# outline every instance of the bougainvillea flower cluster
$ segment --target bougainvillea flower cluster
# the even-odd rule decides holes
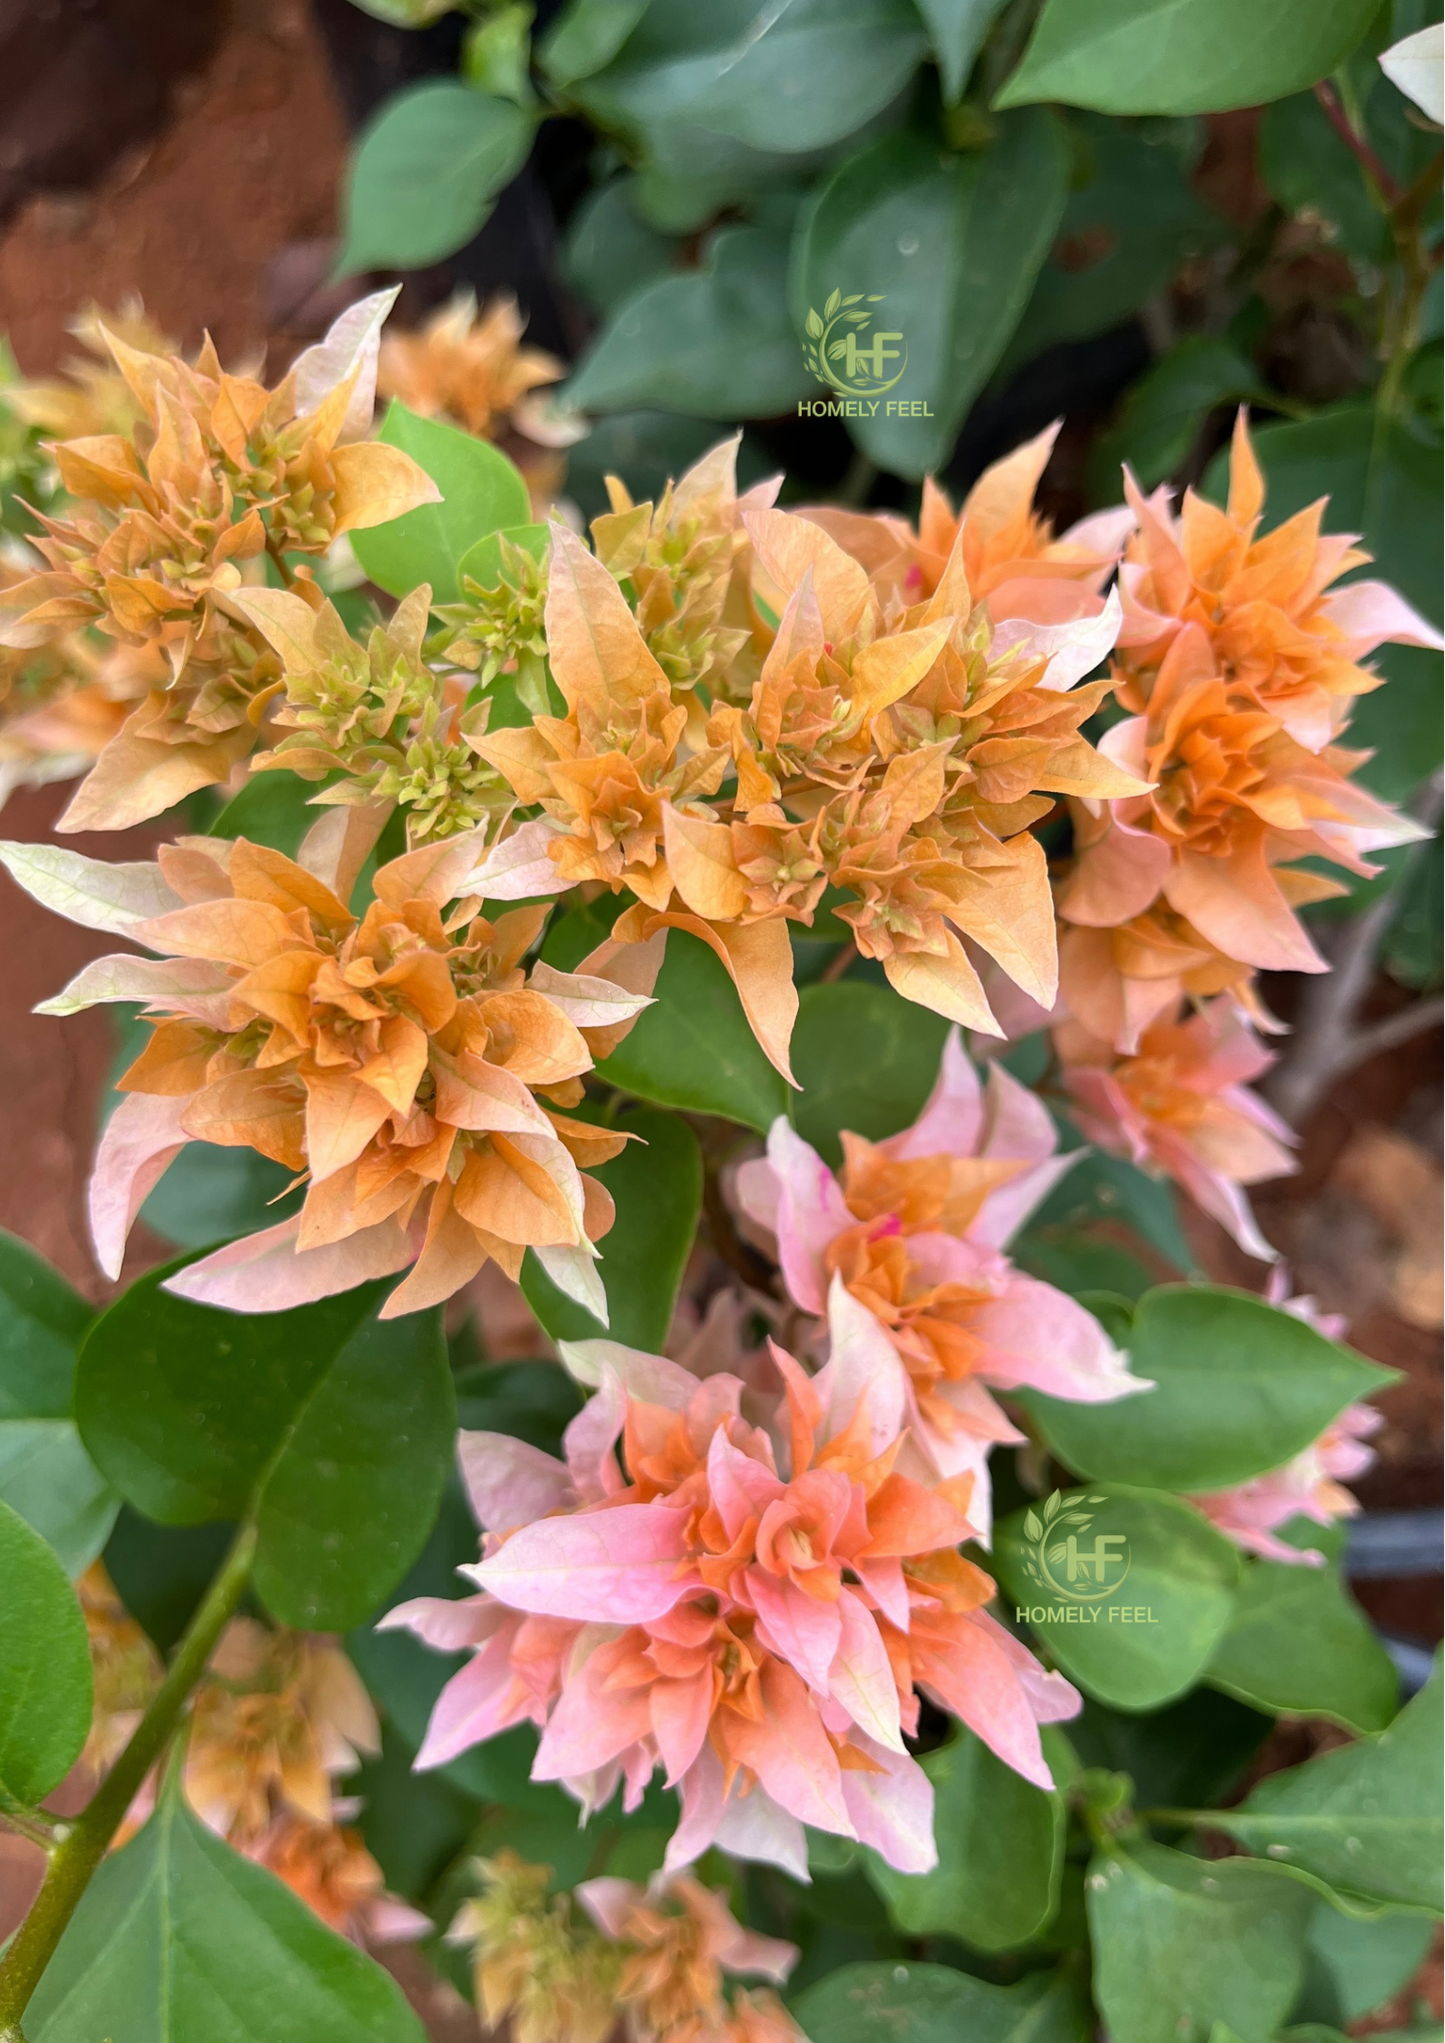
[[[19,651],[46,646],[89,628],[113,642],[105,676],[113,693],[131,706],[66,813],[61,829],[119,828],[159,813],[196,789],[224,780],[254,747],[265,704],[281,683],[270,649],[226,605],[231,595],[292,555],[321,556],[339,535],[440,499],[436,485],[403,450],[369,440],[379,329],[394,290],[351,307],[275,388],[224,371],[209,340],[194,364],[101,333],[137,407],[131,429],[62,440],[52,450],[69,507],[41,518],[39,570],[7,588],[0,616],[0,643]]]
[[[1421,828],[1368,794],[1351,776],[1368,755],[1341,744],[1353,702],[1380,682],[1361,661],[1384,641],[1440,647],[1440,635],[1382,582],[1333,583],[1367,559],[1349,536],[1322,532],[1323,501],[1262,532],[1263,482],[1242,413],[1233,438],[1228,503],[1222,511],[1189,490],[1176,516],[1162,492],[1146,499],[1126,474],[1126,500],[1137,524],[1118,574],[1124,616],[1111,668],[1128,716],[1105,733],[1100,749],[1149,783],[1143,795],[1073,805],[1075,858],[1060,878],[1062,1024],[1055,1037],[1091,1139],[1170,1172],[1254,1254],[1268,1255],[1240,1187],[1288,1168],[1287,1131],[1244,1087],[1273,1061],[1249,1036],[1250,1026],[1273,1027],[1251,984],[1257,970],[1326,971],[1296,911],[1342,889],[1317,868],[1320,860],[1369,877],[1369,853],[1419,837]]]
[[[1031,1388],[1071,1401],[1108,1402],[1150,1387],[1132,1374],[1097,1319],[1067,1295],[1013,1267],[1004,1252],[1008,1242],[1079,1154],[1057,1156],[1057,1131],[1040,1100],[994,1064],[985,1094],[954,1030],[946,1043],[938,1082],[914,1125],[877,1144],[845,1131],[841,1179],[781,1117],[770,1131],[766,1157],[742,1165],[736,1185],[744,1213],[774,1243],[788,1296],[807,1314],[822,1315],[835,1280],[884,1328],[906,1372],[910,1438],[939,1478],[968,1474],[974,1484],[970,1514],[981,1532],[989,1528],[988,1452],[995,1444],[1023,1440],[991,1392]]]
[[[809,924],[827,887],[845,896],[837,910],[863,955],[879,958],[897,990],[970,1026],[998,1032],[962,938],[967,937],[1046,1005],[1057,990],[1054,920],[1042,850],[1030,829],[1062,793],[1101,800],[1142,790],[1139,777],[1104,760],[1079,733],[1109,685],[1074,686],[1112,644],[1118,609],[1052,628],[1020,626],[996,652],[989,614],[971,600],[958,541],[934,595],[910,607],[885,609],[863,569],[813,521],[758,506],[741,512],[751,544],[754,594],[776,607],[777,628],[747,703],[716,702],[699,749],[684,744],[690,724],[617,584],[574,535],[555,528],[546,619],[550,662],[569,714],[477,740],[479,750],[542,815],[525,828],[530,855],[509,882],[518,892],[534,892],[550,858],[555,889],[589,880],[638,897],[613,934],[638,943],[673,925],[705,937],[729,965],[760,1042],[785,1075],[794,1002],[787,923]],[[509,884],[500,862],[492,870],[491,889]],[[728,776],[736,792],[715,803]]]
[[[121,954],[92,962],[49,1007],[64,1013],[104,1000],[141,999],[153,1028],[145,1049],[118,1081],[124,1097],[104,1131],[90,1193],[91,1229],[103,1268],[118,1272],[129,1227],[146,1192],[189,1139],[254,1149],[295,1171],[309,1187],[301,1214],[203,1258],[169,1280],[185,1296],[251,1310],[275,1310],[410,1267],[384,1310],[399,1315],[450,1295],[491,1257],[515,1277],[530,1247],[558,1283],[606,1318],[594,1244],[612,1222],[612,1200],[583,1167],[616,1154],[626,1138],[569,1118],[592,1060],[588,1031],[624,1028],[648,1002],[605,979],[521,964],[546,910],[521,908],[488,921],[466,889],[484,831],[406,854],[376,871],[373,901],[358,919],[343,902],[350,883],[336,865],[348,812],[312,840],[315,869],[243,839],[187,838],[163,849],[157,865],[100,866],[71,852],[8,848],[16,877],[68,913],[146,944],[160,959]]]
[[[461,1464],[485,1539],[473,1599],[418,1599],[389,1615],[441,1649],[471,1648],[472,1659],[444,1688],[418,1762],[435,1765],[523,1720],[542,1727],[533,1778],[560,1781],[588,1811],[609,1801],[620,1781],[633,1808],[656,1769],[681,1795],[681,1817],[665,1861],[676,1872],[713,1844],[806,1875],[805,1825],[864,1841],[905,1872],[933,1865],[932,1787],[903,1742],[917,1726],[920,1693],[958,1716],[1028,1780],[1049,1784],[1037,1726],[1074,1714],[1079,1697],[986,1612],[994,1584],[958,1550],[972,1536],[969,1475],[942,1480],[909,1437],[910,1381],[886,1332],[835,1276],[828,1301],[829,1361],[812,1378],[780,1347],[772,1351],[783,1389],[764,1428],[741,1417],[742,1382],[722,1373],[701,1382],[679,1365],[601,1341],[566,1349],[571,1365],[599,1388],[568,1430],[562,1462],[505,1435],[463,1435]]]
[[[473,1864],[480,1891],[463,1905],[448,1933],[448,1940],[473,1952],[477,2004],[495,2028],[506,2022],[519,2043],[601,2043],[619,2031],[632,2043],[801,2043],[801,2033],[771,1991],[728,1986],[733,1977],[760,1977],[782,1985],[800,1956],[795,1945],[741,1927],[723,1895],[685,1874],[654,1879],[647,1888],[615,1875],[583,1881],[570,1897],[548,1892],[550,1867],[531,1865],[506,1850]]]

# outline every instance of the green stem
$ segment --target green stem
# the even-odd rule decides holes
[[[86,1808],[54,1846],[40,1892],[0,1964],[0,2043],[23,2043],[22,2016],[86,1888],[144,1780],[160,1756],[195,1685],[204,1672],[219,1637],[246,1589],[256,1545],[255,1528],[243,1525],[182,1638],[168,1672],[132,1736]]]

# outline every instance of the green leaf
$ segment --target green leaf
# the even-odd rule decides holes
[[[164,1655],[168,1656],[184,1632],[232,1545],[237,1527],[227,1520],[187,1526],[164,1526],[123,1504],[103,1556],[105,1567],[125,1607]]]
[[[1232,1620],[1206,1672],[1209,1682],[1242,1700],[1277,1713],[1324,1717],[1360,1734],[1385,1729],[1398,1707],[1398,1679],[1392,1661],[1335,1568],[1261,1560],[1248,1567]]]
[[[1184,120],[1126,123],[1080,112],[1065,122],[1074,160],[1071,187],[1053,247],[1001,365],[1000,378],[1049,347],[1109,331],[1131,317],[1189,261],[1209,251],[1225,237],[1227,227],[1197,196],[1190,183],[1205,141],[1202,124]],[[1119,476],[1114,472],[1104,502],[1119,500]]]
[[[1060,130],[1047,114],[1037,112],[1005,120],[990,148],[961,155],[944,154],[912,130],[888,135],[851,157],[819,188],[800,224],[793,282],[794,317],[800,329],[808,306],[818,305],[835,281],[882,298],[876,328],[904,335],[908,360],[895,399],[927,404],[932,417],[889,416],[882,398],[875,417],[849,420],[852,436],[870,459],[913,479],[943,465],[974,397],[992,370],[1014,330],[1056,230],[1066,195],[1067,163]]]
[[[511,0],[472,25],[463,37],[459,75],[468,86],[482,94],[492,94],[528,109],[537,103],[530,76],[531,26],[535,10],[530,0]]]
[[[864,1963],[843,1966],[798,1995],[791,2003],[792,2012],[808,2037],[834,2043],[958,2043],[1083,2043],[1091,2029],[1074,1987],[1063,1978],[1035,1972],[1011,1987],[997,1986],[944,1965],[921,1963]]]
[[[578,1385],[560,1363],[540,1360],[493,1364],[483,1363],[463,1369],[457,1376],[458,1422],[465,1429],[503,1432],[526,1441],[559,1459],[563,1456],[562,1435],[584,1402]]]
[[[994,102],[1004,107],[1056,99],[1114,114],[1210,112],[1264,103],[1308,86],[1332,71],[1359,41],[1376,11],[1376,0],[1315,0],[1303,7],[1295,0],[1047,0],[1023,59]]]
[[[834,1166],[841,1160],[840,1131],[847,1129],[876,1142],[916,1121],[934,1085],[948,1029],[948,1022],[880,985],[846,981],[807,987],[802,992],[792,1046],[792,1067],[802,1089],[792,1100],[792,1117],[799,1132]]]
[[[391,25],[411,29],[424,27],[450,10],[454,0],[355,0],[355,4],[368,14]]]
[[[35,1805],[58,1785],[80,1754],[89,1729],[92,1704],[91,1662],[86,1627],[76,1596],[57,1557],[45,1540],[10,1507],[0,1502],[0,1581],[3,1585],[4,1612],[0,1630],[0,1789],[22,1804]]]
[[[1129,391],[1113,428],[1100,439],[1091,457],[1090,472],[1095,495],[1102,501],[1114,501],[1119,494],[1121,465],[1126,462],[1146,491],[1177,472],[1185,462],[1210,411],[1223,403],[1269,401],[1253,364],[1225,340],[1191,334],[1160,359]]]
[[[1410,603],[1438,625],[1442,619],[1439,567],[1442,546],[1441,439],[1415,422],[1385,417],[1368,406],[1350,403],[1303,422],[1267,425],[1254,438],[1267,483],[1266,522],[1271,528],[1322,496],[1330,497],[1325,529],[1360,533],[1374,563],[1361,573],[1390,581]],[[1353,712],[1347,743],[1375,749],[1376,756],[1361,769],[1360,779],[1386,799],[1401,800],[1428,776],[1441,759],[1441,656],[1424,649],[1385,645],[1370,659],[1389,684],[1362,698]],[[1205,474],[1204,493],[1222,503],[1227,487],[1227,457],[1220,456]]]
[[[1235,1859],[1204,1861],[1156,1844],[1143,1842],[1096,1856],[1085,1883],[1094,1952],[1094,1993],[1113,2043],[1205,2043],[1215,2023],[1224,2023],[1245,2043],[1268,2043],[1293,2005],[1303,1975],[1305,1935],[1312,1908],[1307,1893],[1263,1868]]]
[[[1345,1897],[1441,1910],[1442,1682],[1438,1662],[1429,1682],[1384,1732],[1262,1780],[1240,1809],[1209,1814],[1209,1823],[1233,1836],[1245,1849],[1315,1877]]]
[[[945,102],[953,106],[960,98],[978,53],[997,16],[1001,13],[1007,0],[918,0],[919,11],[928,29],[933,52],[939,68]]]
[[[468,242],[489,216],[496,194],[518,174],[530,150],[536,118],[510,100],[485,95],[451,78],[409,86],[385,101],[358,137],[343,198],[343,243],[334,274],[344,278],[372,268],[417,269],[440,260]]]
[[[1156,1387],[1105,1407],[1073,1404],[1027,1392],[1020,1399],[1035,1416],[1052,1452],[1078,1474],[1188,1492],[1228,1488],[1282,1465],[1313,1442],[1344,1407],[1388,1386],[1393,1374],[1340,1347],[1297,1318],[1245,1293],[1202,1284],[1150,1290],[1138,1304],[1128,1341],[1133,1371]]]
[[[567,280],[597,311],[610,312],[672,269],[681,244],[642,220],[633,205],[636,179],[623,175],[610,180],[591,193],[577,210],[567,232],[563,263]]]
[[[1101,1294],[1130,1306],[1153,1285],[1153,1274],[1137,1257],[1115,1243],[1085,1230],[1052,1226],[1032,1228],[1009,1247],[1011,1258],[1021,1269],[1082,1300],[1102,1318],[1099,1302]],[[1128,1328],[1115,1337],[1118,1344],[1128,1346]]]
[[[1306,1951],[1306,1978],[1300,2002],[1293,2012],[1295,2022],[1329,2023],[1339,2030],[1375,2010],[1410,1981],[1435,1938],[1436,1926],[1428,1915],[1400,1911],[1362,1920],[1343,1915],[1325,1901],[1318,1901],[1311,1919]]]
[[[1065,1828],[1064,1796],[1039,1790],[1009,1767],[961,1724],[948,1744],[924,1755],[920,1762],[935,1788],[935,1828],[940,1861],[932,1872],[919,1876],[902,1875],[875,1855],[869,1855],[868,1871],[899,1927],[912,1936],[949,1935],[985,1951],[1004,1950],[1028,1941],[1044,1926],[1058,1906]]]
[[[298,1211],[304,1197],[304,1187],[291,1188],[295,1173],[257,1153],[191,1141],[169,1166],[142,1206],[140,1217],[164,1239],[178,1248],[197,1249],[270,1226]]]
[[[277,850],[294,859],[304,835],[320,818],[324,811],[308,806],[318,790],[316,783],[305,781],[289,771],[276,770],[253,774],[225,805],[206,834],[227,839],[242,838]]]
[[[1031,1218],[1029,1234],[1058,1226],[1078,1228],[1105,1221],[1116,1231],[1121,1222],[1180,1271],[1192,1269],[1193,1259],[1179,1225],[1174,1192],[1168,1180],[1147,1174],[1126,1160],[1091,1152],[1071,1168]]]
[[[553,84],[564,88],[596,73],[612,60],[647,10],[648,0],[570,0],[538,46],[538,60]]]
[[[927,47],[918,15],[904,0],[798,0],[759,11],[756,0],[714,0],[700,8],[691,0],[653,0],[613,64],[587,78],[575,95],[599,125],[641,130],[662,126],[720,136],[762,151],[803,154],[837,142],[887,107],[908,81]]]
[[[332,1931],[273,1875],[230,1849],[190,1812],[177,1789],[170,1788],[140,1835],[100,1867],[57,1949],[25,2017],[31,2043],[206,2043],[396,2043],[424,2043],[424,2031],[393,1980],[365,1954]]]
[[[458,563],[485,534],[530,523],[530,502],[524,481],[512,463],[496,447],[440,421],[422,418],[394,399],[376,437],[409,453],[441,489],[443,502],[422,506],[389,523],[351,534],[358,559],[370,579],[393,596],[402,596],[423,582],[430,583],[435,603],[455,602],[460,594]]]
[[[521,1287],[545,1329],[556,1340],[607,1337],[643,1351],[660,1352],[670,1326],[684,1267],[693,1244],[702,1195],[702,1160],[695,1135],[678,1116],[642,1107],[628,1108],[612,1119],[586,1102],[570,1112],[574,1118],[603,1123],[638,1136],[615,1160],[589,1170],[613,1196],[618,1214],[614,1226],[602,1239],[599,1272],[608,1298],[609,1326],[603,1327],[591,1314],[558,1291],[530,1251],[524,1264]]]
[[[159,1288],[173,1265],[142,1278],[94,1323],[81,1352],[75,1403],[82,1436],[97,1462],[129,1503],[170,1525],[255,1515],[258,1537],[256,1588],[279,1621],[307,1628],[343,1629],[359,1621],[396,1582],[424,1543],[448,1469],[455,1421],[453,1393],[438,1313],[418,1313],[385,1323],[372,1317],[385,1289],[374,1285],[284,1313],[240,1315],[189,1302]]]
[[[789,315],[787,299],[788,239],[783,233],[759,227],[732,227],[719,232],[711,242],[703,268],[658,277],[615,306],[564,391],[569,406],[582,411],[610,412],[648,405],[718,420],[775,415],[809,391],[811,383]]]
[[[1153,1709],[1186,1691],[1201,1675],[1231,1618],[1240,1565],[1236,1550],[1191,1507],[1161,1492],[1109,1484],[1087,1494],[1103,1499],[1086,1531],[1073,1534],[1079,1548],[1094,1554],[1097,1539],[1116,1542],[1102,1549],[1114,1566],[1128,1569],[1102,1585],[1081,1576],[1071,1586],[1065,1563],[1051,1563],[1046,1576],[1025,1533],[1022,1512],[1009,1517],[997,1530],[994,1560],[1000,1581],[1021,1611],[1048,1613],[1026,1619],[1068,1675],[1099,1700],[1127,1710]],[[1101,1587],[1110,1593],[1089,1602]],[[1029,1575],[1031,1563],[1044,1579]],[[1062,1532],[1050,1535],[1064,1545]]]
[[[600,1078],[655,1104],[719,1115],[764,1133],[787,1107],[787,1086],[758,1047],[726,970],[708,946],[682,930],[669,933],[665,962],[654,989],[654,1005],[644,1011],[625,1039],[596,1069]]]
[[[72,1408],[76,1350],[92,1315],[91,1308],[43,1259],[19,1239],[0,1230],[0,1497],[52,1546],[68,1574],[77,1576],[104,1546],[120,1502],[90,1458],[76,1431]]]

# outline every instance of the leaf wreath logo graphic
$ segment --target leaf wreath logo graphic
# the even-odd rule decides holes
[[[805,323],[804,358],[809,369],[821,381],[848,395],[876,396],[894,387],[907,369],[907,346],[902,332],[873,328],[874,314],[864,308],[883,304],[882,294],[842,294],[836,287],[828,296],[821,310],[809,307]]]
[[[1042,1590],[1075,1602],[1098,1602],[1116,1593],[1128,1574],[1131,1562],[1125,1535],[1097,1532],[1091,1548],[1080,1544],[1082,1537],[1094,1523],[1095,1513],[1091,1508],[1109,1502],[1104,1496],[1076,1492],[1065,1494],[1054,1490],[1038,1509],[1027,1510],[1023,1528],[1028,1545],[1023,1560],[1024,1573]]]

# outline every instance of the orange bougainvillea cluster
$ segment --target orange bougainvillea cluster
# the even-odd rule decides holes
[[[1075,857],[1060,882],[1062,1019],[1055,1036],[1092,1139],[1172,1171],[1253,1253],[1268,1255],[1238,1187],[1287,1170],[1289,1131],[1242,1086],[1272,1062],[1246,1024],[1272,1026],[1252,987],[1257,970],[1327,970],[1296,913],[1300,906],[1344,891],[1339,882],[1298,862],[1308,856],[1368,877],[1370,853],[1424,834],[1357,785],[1351,776],[1368,755],[1340,744],[1355,700],[1381,683],[1361,661],[1384,640],[1439,646],[1440,636],[1383,582],[1332,583],[1368,559],[1347,536],[1322,532],[1323,501],[1263,531],[1264,485],[1242,413],[1235,432],[1225,510],[1188,491],[1176,517],[1162,493],[1146,500],[1126,474],[1126,497],[1136,525],[1119,572],[1124,618],[1111,667],[1127,717],[1108,731],[1101,748],[1149,783],[1144,795],[1074,809]]]
[[[627,1138],[570,1118],[594,1049],[613,1042],[648,1002],[606,978],[521,964],[547,914],[537,905],[487,919],[470,884],[484,830],[402,856],[376,871],[373,902],[359,920],[344,904],[366,844],[344,835],[351,811],[319,824],[299,863],[242,839],[183,839],[163,849],[157,865],[108,868],[57,850],[41,855],[41,892],[122,884],[125,899],[90,917],[163,953],[154,961],[121,954],[91,963],[50,1007],[64,1013],[103,1000],[142,999],[153,1024],[147,1046],[118,1082],[125,1097],[105,1129],[91,1188],[92,1233],[105,1268],[118,1271],[129,1227],[146,1192],[189,1138],[260,1151],[310,1181],[301,1214],[191,1265],[169,1281],[182,1294],[251,1310],[283,1308],[413,1266],[384,1309],[390,1317],[449,1296],[491,1257],[514,1278],[529,1247],[568,1294],[605,1311],[593,1246],[613,1220],[609,1194],[580,1168],[616,1155]]]
[[[104,685],[127,712],[67,811],[62,829],[119,828],[161,812],[195,789],[225,780],[254,747],[265,706],[282,684],[276,657],[228,601],[242,587],[265,579],[267,560],[287,575],[286,556],[320,556],[349,529],[380,523],[440,497],[435,485],[402,450],[369,441],[379,324],[394,292],[355,306],[276,388],[225,372],[208,340],[194,363],[129,343],[102,326],[98,329],[135,404],[130,428],[58,440],[52,453],[69,505],[40,519],[38,570],[10,585],[0,610],[0,643],[17,652],[49,646],[88,628],[110,642]]]
[[[796,1946],[742,1928],[722,1896],[687,1875],[655,1880],[647,1890],[617,1876],[587,1880],[574,1891],[585,1919],[579,1921],[567,1894],[548,1894],[551,1871],[505,1851],[474,1864],[480,1891],[457,1915],[448,1939],[472,1951],[478,2005],[490,2025],[508,2023],[517,2043],[600,2043],[617,2034],[631,2043],[804,2043],[799,2030],[771,1990],[729,1987],[728,1975],[755,1975],[782,1984],[799,1958]]]
[[[148,892],[174,912],[131,916],[127,931],[162,949],[183,931],[185,970],[157,967],[157,1039],[126,1081],[148,1161],[114,1171],[131,1120],[119,1117],[97,1182],[109,1257],[118,1214],[187,1134],[258,1147],[311,1178],[305,1210],[275,1253],[344,1282],[420,1258],[396,1309],[447,1294],[490,1253],[511,1270],[531,1245],[596,1305],[590,1246],[606,1216],[575,1170],[600,1144],[560,1119],[591,1061],[587,1030],[610,1042],[652,993],[669,930],[689,931],[722,959],[764,1052],[790,1080],[794,933],[825,919],[904,996],[984,1035],[1051,1023],[1065,1086],[1096,1140],[1179,1177],[1258,1252],[1239,1185],[1286,1166],[1288,1134],[1246,1087],[1268,1061],[1250,1027],[1270,1024],[1252,985],[1260,969],[1323,969],[1296,910],[1338,888],[1317,862],[1368,874],[1368,853],[1418,832],[1359,787],[1345,733],[1351,704],[1380,678],[1361,662],[1384,639],[1438,645],[1438,635],[1381,582],[1334,583],[1366,557],[1322,528],[1322,504],[1265,531],[1262,480],[1241,418],[1227,508],[1140,494],[1058,535],[1034,504],[1052,430],[985,471],[959,509],[930,481],[916,529],[894,514],[774,509],[775,483],[737,492],[732,440],[646,503],[615,480],[590,544],[563,522],[497,541],[495,587],[462,574],[462,598],[435,611],[424,583],[358,641],[299,556],[437,497],[429,477],[367,433],[378,351],[394,388],[484,430],[551,371],[517,353],[515,317],[452,307],[418,338],[380,342],[387,292],[353,307],[275,389],[224,373],[208,345],[194,365],[104,334],[134,413],[130,428],[59,443],[54,457],[74,503],[44,524],[45,567],[9,589],[0,634],[13,659],[108,643],[102,678],[126,716],[73,803],[65,827],[128,822],[253,763],[311,779],[330,818],[301,869],[251,846],[172,846]],[[578,990],[523,968],[553,898],[575,889],[619,909]],[[436,851],[416,894],[407,860],[379,874],[377,904],[356,918],[318,873],[355,869],[397,806],[412,844]],[[203,1281],[250,1290],[258,1268],[233,1249]],[[493,1076],[455,1090],[458,1056],[508,1074],[506,1110]],[[494,1003],[535,1003],[503,1026]],[[533,905],[483,919],[481,903]]]
[[[880,596],[863,568],[816,522],[751,503],[738,512],[748,542],[753,638],[765,651],[751,687],[711,688],[711,709],[680,701],[615,578],[570,532],[554,530],[547,612],[548,656],[568,713],[476,739],[477,749],[541,815],[493,855],[486,891],[526,895],[591,881],[637,898],[613,932],[618,944],[644,943],[666,927],[684,927],[713,945],[732,973],[758,1038],[784,1075],[794,1006],[788,924],[809,925],[830,886],[861,953],[879,959],[897,990],[973,1028],[997,1030],[965,937],[1037,1000],[1052,1002],[1056,980],[1054,920],[1043,853],[1030,828],[1065,794],[1104,800],[1142,790],[1138,777],[1105,760],[1079,733],[1110,685],[1073,686],[1111,644],[1117,617],[1105,609],[1054,628],[1015,620],[999,631],[969,592],[958,539],[936,591],[921,603]]]
[[[350,1822],[357,1806],[336,1785],[381,1747],[376,1713],[365,1688],[339,1644],[329,1638],[266,1627],[250,1618],[234,1618],[223,1633],[194,1699],[185,1747],[184,1778],[187,1801],[202,1821],[244,1855],[268,1867],[333,1928],[359,1941],[382,1942],[429,1933],[428,1919],[386,1893],[381,1871]],[[154,1646],[126,1610],[99,1561],[79,1582],[95,1681],[95,1713],[84,1759],[96,1774],[106,1773],[161,1684],[163,1668]],[[147,1779],[118,1832],[119,1846],[136,1832],[154,1807],[158,1784],[155,1775]]]

